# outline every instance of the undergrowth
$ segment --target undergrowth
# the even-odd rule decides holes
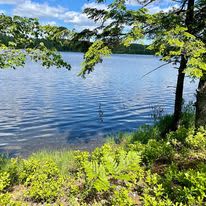
[[[161,135],[171,120],[172,116],[166,116],[162,118],[152,126],[143,126],[137,131],[129,134],[120,134],[117,142],[116,138],[90,153],[81,151],[66,151],[48,152],[44,151],[34,154],[26,159],[16,158],[10,159],[3,156],[0,159],[0,205],[61,205],[76,206],[81,205],[100,206],[104,205],[125,206],[141,205],[152,206],[187,206],[206,205],[206,131],[203,127],[196,131],[193,126],[193,116],[190,110],[186,108],[182,120],[180,128],[175,132],[170,132],[165,136]]]

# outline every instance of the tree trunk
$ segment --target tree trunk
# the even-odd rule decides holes
[[[205,126],[206,124],[206,75],[205,75],[200,79],[197,92],[196,97],[197,101],[196,102],[196,122],[195,120],[196,128],[197,128],[201,126]]]
[[[180,122],[182,110],[183,96],[184,81],[185,75],[183,72],[186,68],[187,66],[187,61],[186,56],[185,58],[183,54],[181,56],[180,67],[179,67],[177,83],[176,89],[175,104],[173,121],[170,129],[173,131],[177,130],[178,127]],[[187,11],[186,16],[185,25],[188,29],[188,32],[192,33],[192,27],[194,16],[194,0],[188,0]]]
[[[178,127],[180,122],[182,110],[183,98],[183,93],[184,83],[185,73],[183,73],[187,65],[187,61],[184,56],[183,54],[181,57],[181,59],[180,66],[178,70],[178,76],[176,88],[175,99],[175,103],[174,114],[172,126],[171,130],[173,131],[177,130]]]

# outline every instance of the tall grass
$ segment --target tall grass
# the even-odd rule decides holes
[[[74,151],[67,150],[65,149],[66,150],[50,151],[46,150],[40,151],[31,155],[31,159],[32,158],[42,161],[51,161],[55,162],[55,163],[58,167],[62,175],[68,175],[68,172],[72,170],[72,169],[76,167],[74,157]]]

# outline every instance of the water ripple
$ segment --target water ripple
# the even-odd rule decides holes
[[[8,152],[14,154],[27,154],[33,151],[44,148],[58,148],[70,146],[77,147],[86,148],[92,145],[101,144],[104,136],[122,131],[130,131],[134,130],[144,123],[151,124],[153,121],[151,115],[153,107],[158,106],[162,107],[165,113],[171,113],[173,109],[175,86],[177,71],[169,65],[143,78],[144,74],[162,64],[158,58],[152,56],[136,55],[114,55],[110,58],[105,59],[103,63],[97,66],[94,72],[85,79],[77,77],[83,55],[79,53],[63,53],[65,59],[69,59],[73,67],[72,71],[68,71],[63,69],[54,69],[46,70],[35,64],[28,62],[25,68],[14,70],[0,70],[0,118],[0,152]],[[185,86],[185,101],[194,100],[194,94],[197,83],[191,83],[187,80]]]

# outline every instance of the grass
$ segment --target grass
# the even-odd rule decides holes
[[[40,151],[31,155],[31,157],[35,159],[43,162],[47,161],[51,161],[55,162],[55,163],[59,169],[62,175],[67,175],[69,171],[76,167],[74,156],[74,151],[64,149],[66,150],[54,151],[50,151],[46,150]]]

